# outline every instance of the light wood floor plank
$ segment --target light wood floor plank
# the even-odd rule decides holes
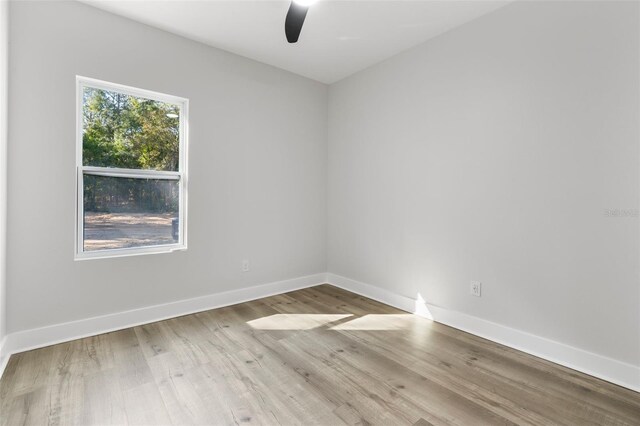
[[[330,285],[324,285],[83,339],[13,355],[0,382],[0,425],[252,425],[471,425],[640,425],[640,394],[452,328],[424,319]]]

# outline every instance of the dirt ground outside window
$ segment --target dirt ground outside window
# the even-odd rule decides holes
[[[172,235],[172,219],[177,218],[177,213],[113,213],[85,212],[84,231],[84,250],[89,251],[160,245],[176,243]]]

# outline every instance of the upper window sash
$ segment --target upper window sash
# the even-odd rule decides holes
[[[186,166],[187,152],[186,139],[188,132],[188,121],[187,121],[189,101],[185,98],[128,86],[120,84],[107,82],[86,77],[76,76],[78,113],[77,133],[76,162],[79,167],[102,167],[98,166],[83,165],[83,144],[82,140],[84,132],[83,121],[84,93],[85,89],[95,89],[118,93],[125,95],[173,105],[178,109],[179,120],[178,149],[178,160],[177,169],[172,172],[186,172]],[[158,169],[134,169],[139,170],[166,171]]]

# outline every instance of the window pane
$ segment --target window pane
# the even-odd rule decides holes
[[[97,176],[84,174],[84,251],[152,246],[177,243],[179,239],[179,180],[141,179]]]
[[[83,165],[135,169],[149,169],[171,171],[178,171],[179,163],[179,106],[107,90],[85,87],[83,93]]]

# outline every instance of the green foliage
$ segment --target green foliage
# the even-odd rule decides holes
[[[177,171],[179,166],[179,111],[176,106],[157,101],[135,97],[115,92],[91,88],[85,88],[83,95],[83,165],[90,166]],[[84,203],[86,211],[117,212],[127,211],[156,212],[178,212],[178,185],[174,182],[149,179],[114,178],[84,175]]]
[[[83,165],[92,166],[178,171],[179,161],[179,127],[178,110],[176,106],[157,101],[134,97],[120,93],[91,88],[86,88],[83,95]]]

